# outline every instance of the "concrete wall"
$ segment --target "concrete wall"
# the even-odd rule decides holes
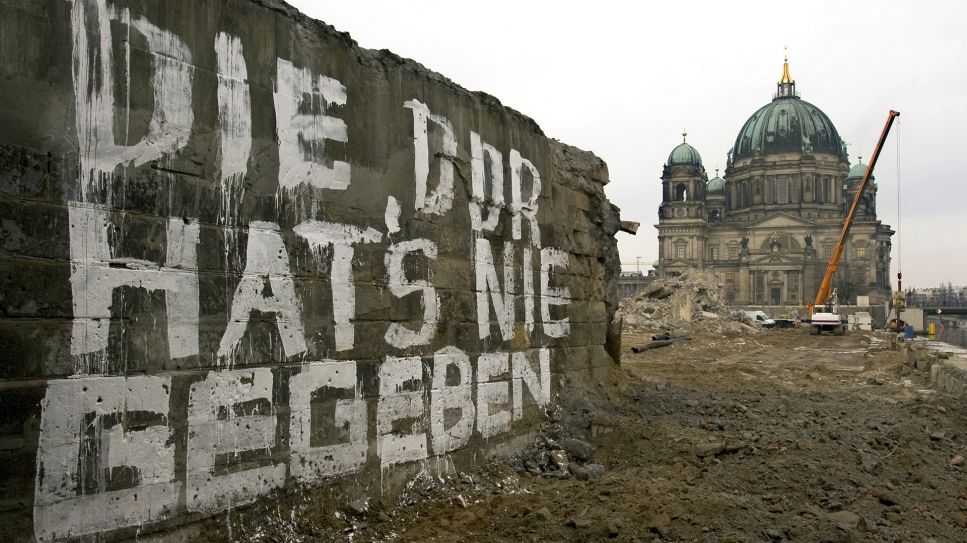
[[[618,294],[620,298],[625,298],[633,295],[657,279],[657,275],[653,274],[649,275],[640,275],[629,274],[625,275],[620,275],[618,279]]]
[[[921,308],[908,308],[900,311],[900,320],[902,320],[913,327],[914,331],[918,333],[924,333],[927,327],[926,326],[924,316],[924,310]]]
[[[592,155],[547,138],[533,121],[481,93],[473,93],[393,53],[362,50],[345,34],[303,16],[278,0],[3,0],[0,4],[0,409],[0,540],[53,540],[96,534],[102,540],[121,539],[195,521],[269,495],[337,482],[346,496],[391,492],[420,470],[452,472],[526,443],[554,398],[601,378],[611,362],[604,347],[615,305],[617,210],[604,198],[607,166]]]

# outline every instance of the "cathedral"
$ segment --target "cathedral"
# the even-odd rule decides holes
[[[700,153],[684,140],[671,151],[661,175],[663,194],[658,223],[659,257],[656,268],[660,277],[671,277],[691,268],[713,271],[727,300],[736,305],[806,305],[813,301],[866,167],[862,162],[850,167],[846,146],[827,114],[799,97],[786,60],[773,100],[752,114],[739,131],[728,157],[724,178],[717,175],[709,181]],[[890,298],[890,252],[893,230],[876,219],[876,185],[872,178],[864,193],[839,266],[832,283],[842,303],[855,304],[857,296],[869,296],[870,303],[882,303]]]

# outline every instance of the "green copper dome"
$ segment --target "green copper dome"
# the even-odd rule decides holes
[[[724,194],[725,186],[725,181],[720,177],[716,176],[708,182],[707,187],[707,195],[720,194]]]
[[[806,151],[844,156],[843,142],[829,117],[817,107],[799,98],[793,91],[785,95],[779,95],[770,103],[757,110],[746,122],[737,136],[732,155],[733,160],[771,154]]]
[[[861,179],[864,175],[866,171],[867,165],[859,163],[851,167],[848,174],[848,178],[854,178]]]
[[[670,154],[667,161],[667,166],[680,165],[701,165],[702,163],[701,157],[698,151],[694,147],[684,142],[674,148]]]

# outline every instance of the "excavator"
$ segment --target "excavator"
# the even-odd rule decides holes
[[[870,160],[843,225],[816,296],[814,302],[808,306],[810,334],[817,335],[825,331],[840,335],[845,334],[846,324],[837,311],[838,300],[836,291],[832,286],[832,278],[837,269],[845,247],[846,241],[864,192],[894,121],[901,114],[894,110],[890,110],[887,120],[873,154]]]

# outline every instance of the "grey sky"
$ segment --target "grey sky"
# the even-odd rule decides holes
[[[356,0],[349,2],[290,0],[299,10],[351,34],[362,47],[391,50],[443,74],[468,89],[484,91],[536,120],[548,136],[597,153],[609,164],[611,182],[606,188],[609,198],[622,208],[622,218],[643,223],[636,237],[618,234],[624,268],[633,270],[638,256],[643,268],[657,258],[656,224],[662,165],[685,127],[689,142],[699,150],[711,178],[717,164],[724,170],[726,155],[745,119],[770,99],[781,74],[783,47],[788,44],[791,70],[801,96],[826,112],[849,145],[851,162],[870,155],[891,107],[902,113],[874,172],[879,185],[878,210],[881,220],[897,228],[897,140],[900,144],[902,268],[905,286],[925,287],[948,281],[967,285],[967,181],[961,160],[967,149],[967,2],[928,2],[820,1],[809,3],[692,1],[687,3],[655,2],[490,1],[484,4],[422,0]],[[896,272],[898,240],[895,235],[893,276]]]

